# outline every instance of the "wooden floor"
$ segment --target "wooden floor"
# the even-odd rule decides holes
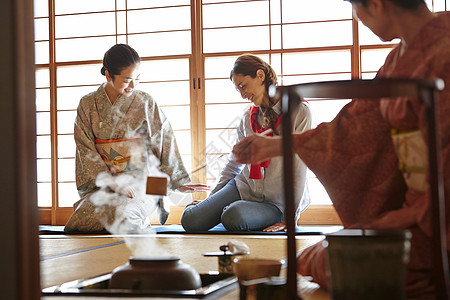
[[[238,235],[169,235],[159,234],[148,236],[75,236],[53,235],[41,235],[40,239],[41,259],[41,284],[43,288],[61,284],[70,281],[111,272],[114,268],[127,262],[129,257],[142,255],[151,256],[167,255],[178,256],[184,262],[194,267],[200,273],[206,273],[210,271],[217,271],[217,257],[203,257],[202,253],[218,251],[220,245],[225,244],[232,240],[238,240],[247,244],[251,252],[250,257],[286,259],[286,240],[285,236]],[[300,291],[304,299],[330,299],[328,294],[323,291],[314,284],[310,283],[305,285]],[[297,247],[298,251],[321,240],[322,236],[297,236]],[[47,300],[74,299],[103,299],[99,297],[62,297],[49,296],[41,298]],[[222,300],[229,299],[238,299],[238,288],[218,298]],[[112,299],[110,296],[104,299]]]

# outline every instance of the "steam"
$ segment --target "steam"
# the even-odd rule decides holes
[[[134,238],[126,237],[125,240],[127,246],[131,252],[133,257],[145,258],[167,256],[167,250],[165,250],[163,245],[159,244],[159,241],[154,238],[156,237],[146,236],[142,238]]]
[[[159,170],[160,162],[155,156],[146,152],[144,157],[141,149],[131,149],[128,154],[130,157],[129,166],[141,166],[129,171],[112,175],[110,172],[103,172],[98,175],[96,179],[96,185],[100,189],[92,194],[90,200],[95,206],[96,213],[106,230],[113,234],[123,235],[126,234],[146,234],[135,238],[126,237],[125,242],[134,257],[147,257],[160,256],[164,255],[164,251],[155,238],[155,231],[150,225],[149,216],[156,210],[158,202],[161,196],[146,195],[146,182],[147,176],[167,177],[167,175]],[[127,191],[131,190],[135,193],[135,197],[131,198],[127,196]],[[146,165],[142,165],[145,161]]]
[[[156,200],[151,197],[144,194],[145,181],[139,176],[128,174],[121,174],[114,176],[108,173],[104,172],[97,175],[96,184],[100,189],[91,195],[91,201],[96,207],[96,212],[105,228],[113,234],[145,233],[149,232],[149,222],[145,214],[154,211],[156,207]],[[136,195],[133,199],[129,198],[126,194],[126,190],[133,190]]]

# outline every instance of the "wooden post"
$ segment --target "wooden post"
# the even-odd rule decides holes
[[[291,112],[300,102],[298,98],[291,89],[285,89],[281,92],[282,110],[282,128],[283,150],[283,175],[285,203],[285,210],[284,215],[287,231],[287,276],[286,299],[290,300],[297,299],[302,299],[298,296],[297,285],[297,270],[296,247],[296,224],[295,215],[296,211],[295,202],[294,181],[293,166],[292,131]]]
[[[38,236],[38,213],[36,197],[36,139],[35,118],[34,49],[33,0],[2,0],[0,6],[0,18],[2,22],[0,29],[0,38],[2,42],[0,49],[0,64],[2,68],[0,78],[3,86],[0,107],[2,115],[0,119],[0,130],[2,170],[0,177],[2,198],[0,202],[0,225],[2,229],[2,239],[3,245],[0,249],[0,255],[2,259],[0,288],[2,299],[40,299],[39,247]]]

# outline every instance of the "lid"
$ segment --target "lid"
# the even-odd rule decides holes
[[[172,261],[179,261],[180,259],[179,257],[171,256],[145,256],[135,257],[131,256],[133,257],[129,257],[129,261],[132,262],[153,262]]]

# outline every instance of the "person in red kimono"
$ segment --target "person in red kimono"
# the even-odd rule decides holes
[[[324,185],[345,228],[408,229],[412,234],[410,260],[408,266],[406,293],[407,297],[420,298],[434,297],[435,287],[432,276],[431,227],[430,201],[427,162],[426,130],[423,104],[416,99],[399,98],[393,101],[385,100],[375,101],[353,100],[342,109],[333,121],[321,124],[313,130],[293,135],[293,149]],[[445,198],[446,207],[447,249],[450,249],[450,119],[448,115],[450,111],[450,12],[431,13],[423,0],[350,0],[357,17],[381,39],[387,42],[397,38],[401,41],[389,54],[385,63],[377,73],[377,77],[442,78],[446,87],[438,96],[442,168],[444,172]],[[232,149],[239,163],[256,163],[268,158],[281,155],[281,139],[254,135],[243,140]],[[299,274],[310,276],[325,289],[329,288],[324,247],[319,243],[302,252],[298,258]]]

